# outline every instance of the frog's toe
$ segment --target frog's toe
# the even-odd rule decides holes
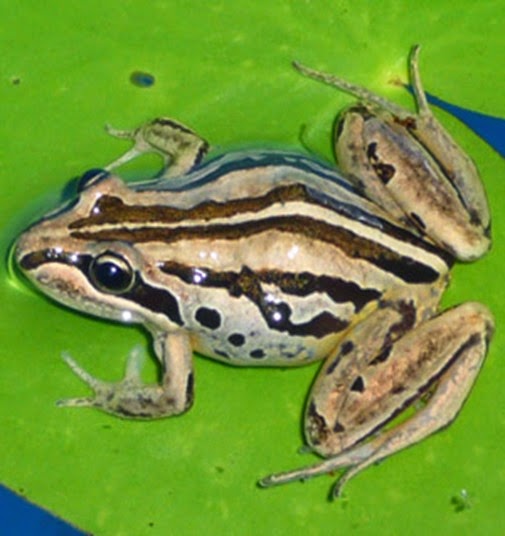
[[[95,396],[89,397],[80,397],[58,400],[56,404],[60,407],[100,407],[103,405],[103,401],[113,390],[113,384],[108,382],[103,381],[93,376],[77,363],[68,353],[64,352],[61,356],[65,362],[76,375],[93,390]]]
[[[80,397],[78,398],[61,399],[56,402],[57,407],[91,407],[95,406],[94,399],[90,397]]]
[[[62,352],[62,358],[74,373],[76,375],[85,383],[90,386],[95,391],[103,382],[94,377],[76,362],[67,352]]]

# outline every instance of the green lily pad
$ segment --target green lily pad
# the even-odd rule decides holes
[[[59,356],[64,349],[100,379],[119,379],[128,350],[140,341],[148,349],[149,342],[143,331],[92,319],[52,304],[1,270],[0,474],[3,484],[93,534],[306,534],[337,533],[372,534],[424,533],[498,534],[505,521],[502,505],[505,485],[503,395],[505,372],[500,355],[505,343],[500,327],[505,316],[500,276],[504,261],[505,212],[500,207],[505,197],[504,160],[453,117],[436,112],[480,167],[494,216],[494,249],[482,262],[456,267],[445,305],[476,299],[488,305],[496,315],[498,328],[486,365],[458,421],[446,431],[368,470],[347,486],[343,499],[331,504],[325,499],[333,478],[327,477],[268,490],[257,489],[255,480],[272,472],[314,462],[315,456],[299,454],[303,401],[318,365],[294,370],[237,369],[196,358],[197,398],[193,409],[182,417],[147,423],[122,421],[96,411],[56,408],[56,399],[87,394],[86,388],[69,371]],[[331,158],[331,125],[336,112],[351,98],[297,74],[289,65],[293,58],[362,84],[408,106],[412,97],[390,81],[406,79],[406,58],[412,44],[422,43],[421,68],[427,90],[445,100],[493,116],[505,117],[503,59],[505,39],[503,10],[499,2],[417,2],[340,0],[229,2],[91,0],[79,3],[4,2],[0,32],[2,116],[0,154],[2,245],[5,256],[12,239],[43,209],[53,206],[65,183],[87,169],[102,166],[117,156],[125,147],[102,132],[105,122],[126,129],[158,115],[169,115],[193,127],[219,151],[234,147],[292,147]],[[146,176],[153,170],[154,160],[139,160],[126,169],[128,176]],[[153,362],[146,370],[146,379],[156,374]]]

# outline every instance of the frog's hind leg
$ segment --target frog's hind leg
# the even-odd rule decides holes
[[[303,74],[358,97],[360,101],[343,110],[335,123],[334,136],[335,155],[341,170],[369,199],[387,211],[390,216],[407,226],[418,235],[428,237],[458,260],[469,261],[481,258],[490,248],[490,215],[485,191],[475,164],[431,112],[423,86],[419,70],[419,45],[412,48],[409,64],[409,75],[418,113],[414,113],[364,88],[327,73],[320,72],[295,62],[294,67]]]
[[[408,331],[373,357],[362,346],[371,343],[377,349],[376,329],[367,319],[360,328],[360,347],[355,347],[354,332],[325,363],[315,383],[308,401],[305,426],[308,444],[328,460],[303,469],[273,475],[260,482],[264,487],[329,473],[342,468],[348,468],[334,488],[334,495],[338,496],[345,483],[368,466],[400,450],[417,442],[448,425],[457,415],[475,381],[486,354],[488,343],[494,328],[493,319],[487,308],[477,303],[466,303],[445,312]],[[383,432],[377,433],[408,406],[420,399],[425,400],[425,406],[400,424]]]

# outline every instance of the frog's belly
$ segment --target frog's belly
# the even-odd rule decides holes
[[[294,337],[284,334],[269,333],[268,337],[264,337],[253,329],[246,331],[234,330],[228,337],[222,338],[196,333],[191,336],[193,347],[196,352],[208,357],[236,366],[301,366],[326,357],[337,344],[342,335],[341,333],[333,334],[321,340],[305,337]]]

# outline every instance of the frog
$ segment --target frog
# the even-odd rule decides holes
[[[483,303],[467,302],[441,311],[440,304],[454,262],[473,262],[486,254],[491,245],[491,221],[486,194],[476,166],[435,117],[428,104],[419,73],[419,46],[414,46],[410,55],[409,74],[417,109],[416,114],[364,88],[296,62],[293,66],[302,74],[347,92],[358,98],[338,115],[333,136],[336,164],[299,152],[270,149],[233,151],[209,158],[209,143],[186,125],[172,118],[159,117],[133,130],[107,129],[110,135],[133,142],[131,148],[109,165],[83,173],[74,199],[36,221],[18,237],[13,252],[18,268],[33,285],[59,303],[85,313],[126,324],[141,324],[151,335],[154,352],[161,367],[160,383],[144,384],[140,376],[140,351],[137,346],[129,355],[124,379],[108,383],[92,376],[67,354],[63,356],[70,369],[93,390],[93,395],[58,401],[62,407],[93,407],[124,419],[155,419],[183,414],[194,401],[193,351],[231,366],[299,367],[321,360],[322,364],[306,400],[304,426],[307,447],[323,459],[310,466],[273,474],[258,481],[263,488],[343,470],[331,494],[338,497],[346,483],[364,469],[448,426],[457,416],[483,365],[494,330],[493,314]],[[125,163],[151,151],[163,157],[163,171],[153,179],[127,183],[114,171]],[[403,420],[395,418],[414,408]]]

